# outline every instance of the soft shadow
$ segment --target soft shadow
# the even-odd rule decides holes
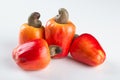
[[[108,75],[120,75],[120,65],[115,63],[115,62],[106,61],[106,65],[105,63],[104,67],[105,65],[104,69],[104,73]]]
[[[78,61],[77,61],[74,59],[69,55],[68,57],[67,57],[69,61],[73,63],[82,67],[89,68],[95,68],[93,67],[92,67],[84,63],[82,63]]]
[[[11,59],[13,58],[9,58],[8,57],[4,58],[4,65],[6,69],[10,70],[15,71],[20,69],[21,70],[19,66],[16,64],[14,60]]]
[[[2,49],[3,59],[2,57],[3,66],[7,67],[5,68],[7,69],[13,69],[17,68],[17,66],[13,59],[12,58],[12,53],[13,49],[17,46],[17,40],[15,40],[11,38],[12,39],[5,40],[2,42],[1,43],[2,47],[1,45]]]

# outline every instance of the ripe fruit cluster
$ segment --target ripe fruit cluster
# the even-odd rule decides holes
[[[45,26],[43,26],[41,21],[39,20],[40,16],[41,15],[37,12],[33,12],[28,19],[28,23],[25,23],[21,26],[19,34],[19,45],[13,50],[12,55],[12,56],[15,61],[22,69],[27,70],[37,70],[45,68],[49,63],[52,57],[53,58],[57,58],[57,59],[66,57],[70,51],[70,53],[73,59],[82,63],[92,66],[96,66],[101,64],[105,61],[106,55],[100,44],[95,37],[88,33],[84,33],[80,35],[75,35],[76,26],[70,21],[69,20],[69,15],[67,10],[63,8],[60,8],[59,10],[59,14],[49,20],[48,21]]]

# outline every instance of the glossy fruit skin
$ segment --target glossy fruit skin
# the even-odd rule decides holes
[[[45,38],[48,43],[48,45],[56,45],[62,48],[62,52],[58,54],[57,53],[54,57],[53,55],[53,58],[62,58],[67,56],[68,54],[69,48],[75,33],[75,25],[71,22],[69,20],[67,24],[60,24],[56,22],[55,21],[53,17],[52,19],[50,19],[47,23],[45,27]]]
[[[47,42],[43,39],[35,39],[37,40],[33,40],[25,43],[16,47],[13,51],[12,56],[13,58],[20,67],[25,70],[37,70],[45,68],[49,63],[50,61],[50,53]]]
[[[44,27],[36,28],[32,26],[30,26],[26,23],[24,24],[20,27],[19,40],[19,44],[22,44],[30,41],[36,39],[44,38],[45,32],[44,31]]]
[[[84,63],[90,66],[95,66],[99,65],[103,63],[106,57],[106,55],[104,51],[99,43],[96,39],[96,38],[91,35],[92,34],[85,33],[81,35],[74,39],[73,43],[72,44],[70,49],[70,53],[73,58],[74,59],[82,63]]]

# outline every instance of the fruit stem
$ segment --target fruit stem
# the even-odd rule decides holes
[[[28,25],[31,26],[38,28],[42,27],[42,23],[39,19],[40,17],[40,13],[36,12],[34,12],[29,16],[28,21]]]
[[[77,38],[79,35],[77,34],[75,34],[73,39]]]
[[[62,48],[58,47],[60,46],[55,45],[51,45],[49,46],[50,52],[51,57],[55,56],[56,54],[60,54],[62,52]]]
[[[59,14],[55,16],[55,21],[58,23],[62,24],[66,24],[68,22],[69,16],[68,12],[65,8],[61,8],[58,10]]]

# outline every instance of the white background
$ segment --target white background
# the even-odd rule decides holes
[[[0,80],[120,80],[120,0],[0,0]],[[89,67],[80,63],[77,62],[68,57],[63,59],[53,59],[50,63],[45,69],[36,71],[25,71],[18,67],[15,63],[12,58],[12,50],[17,46],[18,42],[18,34],[20,26],[27,21],[28,16],[33,12],[36,11],[41,13],[41,18],[40,18],[44,26],[48,20],[56,15],[59,8],[63,7],[67,9],[69,13],[70,17],[69,19],[76,25],[76,33],[79,34],[85,33],[89,33],[96,37],[99,42],[105,51],[107,56],[105,62],[101,65],[97,67]]]

